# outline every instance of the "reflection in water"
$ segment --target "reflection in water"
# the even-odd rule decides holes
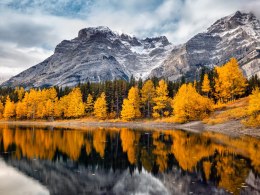
[[[89,129],[85,131],[58,129],[60,130],[51,130],[33,127],[0,126],[1,154],[7,163],[18,168],[26,174],[37,179],[48,188],[51,194],[75,194],[91,192],[101,193],[105,192],[119,194],[123,192],[136,193],[165,194],[223,194],[227,193],[242,194],[260,193],[260,180],[258,176],[260,169],[260,155],[258,151],[260,146],[260,140],[252,137],[233,138],[220,134],[207,132],[196,134],[178,130],[165,130],[148,132],[140,130],[104,128]]]
[[[6,164],[1,158],[0,160],[0,194],[7,195],[26,195],[30,194],[45,195],[49,195],[49,193],[47,189],[36,181],[27,176],[23,175],[22,173],[18,171],[14,168],[7,165]]]

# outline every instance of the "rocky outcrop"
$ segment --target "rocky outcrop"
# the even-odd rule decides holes
[[[206,32],[197,34],[186,43],[173,50],[168,58],[164,61],[162,65],[152,71],[151,76],[167,77],[174,81],[184,75],[189,78],[194,78],[198,74],[200,69],[205,66],[210,68],[216,65],[218,66],[223,64],[233,57],[237,58],[246,76],[249,77],[256,74],[260,75],[259,68],[259,56],[256,50],[257,45],[260,40],[260,24],[256,17],[251,13],[242,13],[238,11],[234,14],[223,18],[217,21],[211,26],[207,30]]]

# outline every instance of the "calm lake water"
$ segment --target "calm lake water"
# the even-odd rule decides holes
[[[91,128],[83,131],[76,130],[10,126],[0,126],[0,150],[1,154],[0,163],[0,194],[38,194],[127,194],[231,194],[260,194],[260,180],[259,176],[260,168],[260,139],[250,137],[234,138],[217,133],[205,132],[198,134],[177,130],[162,130],[152,131],[123,128]]]

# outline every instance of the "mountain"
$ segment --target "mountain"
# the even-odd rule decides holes
[[[93,28],[88,28],[80,30],[77,37],[71,41],[65,40],[56,46],[54,54],[42,62],[24,71],[3,84],[6,86],[10,86],[23,85],[29,87],[37,87],[58,85],[61,86],[73,86],[80,82],[97,82],[106,80],[121,79],[128,80],[132,74],[136,77],[146,77],[150,74],[151,70],[160,65],[165,58],[171,52],[172,46],[165,36],[153,38],[139,39],[126,34],[120,34],[111,30],[107,27],[97,27]]]
[[[61,86],[73,86],[80,82],[96,82],[108,80],[119,79],[128,80],[132,74],[136,78],[145,78],[154,76],[159,77],[165,77],[171,80],[176,80],[183,76],[193,79],[199,75],[199,72],[202,67],[207,67],[211,68],[215,65],[220,65],[226,62],[232,57],[237,58],[246,76],[250,77],[255,74],[260,75],[260,65],[259,52],[256,51],[257,45],[260,39],[260,23],[252,13],[243,13],[239,12],[223,18],[217,21],[204,32],[196,35],[184,44],[177,46],[172,45],[165,36],[142,39],[132,36],[115,32],[106,27],[96,27],[86,28],[79,31],[78,35],[75,39],[62,41],[55,49],[54,54],[42,62],[26,70],[2,84],[2,86],[13,86],[22,85],[28,87],[38,87],[58,85]]]
[[[220,19],[207,29],[207,31],[196,35],[186,43],[172,50],[171,53],[159,67],[153,70],[150,76],[165,77],[169,78],[171,80],[175,80],[184,75],[189,78],[193,78],[197,76],[201,67],[212,67],[215,65],[221,65],[228,61],[232,57],[238,59],[242,69],[247,77],[257,74],[260,76],[260,65],[259,52],[256,51],[257,44],[260,44],[260,21],[251,13],[242,13],[238,11],[234,14]]]

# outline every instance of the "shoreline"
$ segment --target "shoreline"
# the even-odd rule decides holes
[[[44,126],[54,128],[65,128],[79,130],[86,130],[86,128],[95,128],[99,127],[108,128],[128,128],[135,129],[166,130],[170,130],[179,129],[191,132],[197,133],[201,133],[205,131],[208,131],[222,133],[233,137],[244,136],[260,137],[260,128],[250,128],[243,125],[237,120],[233,120],[220,124],[211,125],[205,124],[200,121],[195,121],[183,124],[155,121],[132,121],[126,122],[118,121],[114,122],[108,121],[90,121],[82,119],[76,120],[62,120],[50,122],[48,121],[3,121],[5,120],[0,121],[0,124],[7,125],[33,126]]]

